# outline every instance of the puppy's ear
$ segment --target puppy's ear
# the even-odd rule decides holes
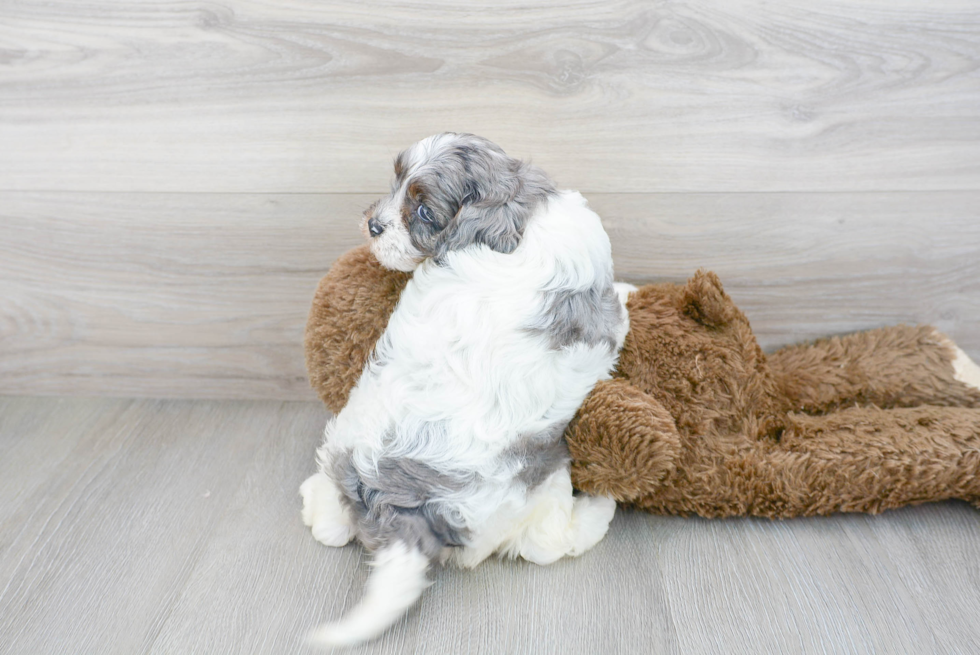
[[[508,254],[514,251],[521,242],[527,224],[539,203],[546,201],[548,196],[556,192],[553,184],[542,171],[522,161],[508,157],[491,143],[492,148],[467,151],[461,159],[466,175],[463,198],[455,215],[441,235],[435,249],[435,258],[439,261],[449,252],[475,244],[484,245],[497,252]]]
[[[509,254],[519,245],[529,213],[527,208],[514,201],[500,203],[484,200],[474,202],[464,203],[457,212],[436,248],[436,258],[441,259],[446,253],[475,244],[485,245],[497,252]]]

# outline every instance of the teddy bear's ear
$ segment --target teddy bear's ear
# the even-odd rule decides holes
[[[687,283],[684,289],[682,312],[705,326],[719,328],[723,327],[739,319],[741,315],[731,300],[724,291],[721,281],[715,273],[703,270],[699,270]]]
[[[675,471],[680,448],[680,438],[673,418],[657,400],[623,380],[600,381],[568,427],[565,434],[573,460],[572,479],[575,487],[592,494],[610,496],[619,501],[633,501],[657,492],[664,480]]]

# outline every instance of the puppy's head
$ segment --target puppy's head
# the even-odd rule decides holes
[[[371,206],[364,214],[362,230],[370,240],[372,252],[385,268],[411,272],[424,260],[430,258],[441,261],[447,253],[473,246],[486,247],[501,253],[510,253],[519,245],[527,222],[537,204],[555,192],[554,186],[543,172],[505,154],[500,147],[485,139],[471,134],[442,133],[420,141],[398,155],[395,161],[395,177],[391,193]]]

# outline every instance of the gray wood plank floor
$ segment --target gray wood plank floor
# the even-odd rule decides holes
[[[358,546],[330,550],[315,542],[299,519],[298,485],[313,468],[312,455],[327,413],[316,403],[295,402],[0,398],[0,653],[304,653],[301,637],[309,628],[344,611],[359,597],[366,577],[366,558]],[[980,648],[980,514],[963,503],[947,503],[903,509],[878,516],[849,515],[778,522],[755,519],[714,521],[620,512],[603,542],[585,556],[546,567],[493,560],[472,571],[443,570],[415,609],[379,640],[354,653],[974,653]]]

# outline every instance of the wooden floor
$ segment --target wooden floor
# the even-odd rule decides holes
[[[316,543],[299,519],[298,485],[312,470],[313,452],[327,413],[318,404],[301,402],[0,398],[0,653],[303,653],[305,631],[349,608],[362,591],[367,572],[365,554],[355,545],[333,550]],[[980,653],[980,514],[964,503],[950,503],[903,509],[875,517],[854,515],[776,522],[764,520],[704,520],[619,512],[605,540],[584,556],[543,568],[523,562],[489,561],[474,571],[443,570],[417,607],[381,639],[353,652],[376,653]]]

